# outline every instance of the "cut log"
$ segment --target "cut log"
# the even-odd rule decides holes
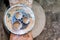
[[[44,29],[44,25],[45,25],[45,15],[43,10],[41,6],[37,2],[34,1],[34,3],[33,3],[33,8],[32,8],[35,14],[35,18],[37,19],[35,20],[36,22],[35,22],[35,26],[34,29],[32,30],[32,33],[34,38],[36,37],[39,35],[40,36],[39,34],[42,32],[43,29]],[[8,37],[5,34],[3,35],[4,36],[4,39],[3,38],[1,38],[1,36],[0,37],[1,39],[5,40],[6,39],[6,40],[9,40],[7,39]],[[2,29],[2,31],[0,31],[1,33],[6,33],[4,32],[4,29]],[[2,24],[2,22],[0,22]],[[2,25],[3,28],[3,25]],[[3,11],[2,12],[3,12]],[[1,12],[0,12],[1,13]],[[3,15],[2,15],[3,16]],[[2,32],[3,31],[3,32]]]

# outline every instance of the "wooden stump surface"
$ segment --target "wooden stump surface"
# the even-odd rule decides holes
[[[3,21],[2,17],[3,19],[4,13],[5,10],[3,10],[7,8],[4,6],[2,8],[2,11],[0,11],[0,15],[2,18],[0,18],[1,19],[0,24],[1,25],[0,29],[2,29],[0,32],[1,35],[0,35],[0,40],[8,40],[8,35],[6,35],[5,30],[2,28],[4,28],[3,25]],[[39,19],[39,16],[41,14],[36,14],[39,12],[35,13],[36,18],[38,19]],[[36,7],[40,6],[38,5],[40,4],[36,4],[34,3]],[[37,26],[40,24],[36,25]],[[2,35],[3,33],[3,36],[1,36]],[[3,5],[4,5],[4,4],[3,3]],[[35,8],[34,9],[35,11]],[[38,11],[39,11],[39,10],[38,9]],[[37,15],[37,16],[36,17],[36,15]],[[38,21],[39,20],[37,20],[37,21]],[[41,31],[42,31],[42,30],[41,29]],[[34,38],[34,40],[35,40],[35,39]],[[37,8],[36,8],[36,9],[37,9]],[[37,18],[37,17],[38,17],[38,18]]]

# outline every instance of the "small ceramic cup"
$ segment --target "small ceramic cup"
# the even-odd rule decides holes
[[[30,22],[29,18],[25,17],[23,17],[23,23],[28,24]]]
[[[22,23],[18,21],[17,21],[13,23],[13,27],[12,28],[16,31],[20,30],[21,27],[22,29]]]
[[[21,19],[23,15],[22,14],[21,12],[15,12],[15,18],[17,19]]]

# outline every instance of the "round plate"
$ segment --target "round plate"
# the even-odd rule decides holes
[[[40,36],[40,34],[43,30],[45,25],[46,20],[45,13],[42,7],[41,6],[41,5],[34,1],[33,6],[32,7],[34,8],[32,8],[34,12],[35,18],[35,25],[32,31],[33,37],[34,38],[38,36]]]
[[[34,28],[35,19],[33,11],[31,10],[32,9],[26,6],[21,4],[16,4],[18,5],[15,5],[11,7],[5,12],[4,21],[5,24],[7,29],[11,32],[15,34],[21,35],[27,33],[32,30],[33,26]],[[13,29],[12,21],[12,17],[13,17],[16,11],[24,11],[21,13],[25,12],[25,13],[30,15],[30,19],[29,17],[30,22],[25,29],[21,29],[17,31]],[[22,25],[22,27],[23,27],[23,26]]]
[[[34,8],[32,8],[34,12],[35,16],[35,25],[32,31],[33,38],[38,37],[36,36],[40,36],[40,34],[43,30],[45,25],[46,20],[45,13],[42,7],[41,6],[41,5],[34,1],[34,2],[32,7]],[[10,33],[5,26],[6,31],[10,34]],[[36,9],[37,9],[37,10],[36,11]]]

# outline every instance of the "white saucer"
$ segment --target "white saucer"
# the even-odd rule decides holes
[[[11,7],[5,12],[4,21],[5,26],[11,33],[19,35],[25,34],[32,30],[34,26],[35,22],[35,17],[33,11],[31,10],[32,9],[27,6],[22,4],[18,4],[16,5],[15,5]],[[15,12],[18,12],[16,11],[23,13],[21,14],[25,16],[24,14],[26,14],[26,16],[29,15],[30,15],[29,20],[30,20],[28,25],[23,23],[23,19],[22,22],[20,18],[20,20],[19,23],[20,21],[23,26],[17,31],[13,29],[14,25],[13,27],[13,22],[17,20],[14,18]],[[23,29],[21,29],[22,27]],[[22,18],[23,18],[23,17],[22,16]],[[24,27],[25,27],[26,28],[24,28]]]

